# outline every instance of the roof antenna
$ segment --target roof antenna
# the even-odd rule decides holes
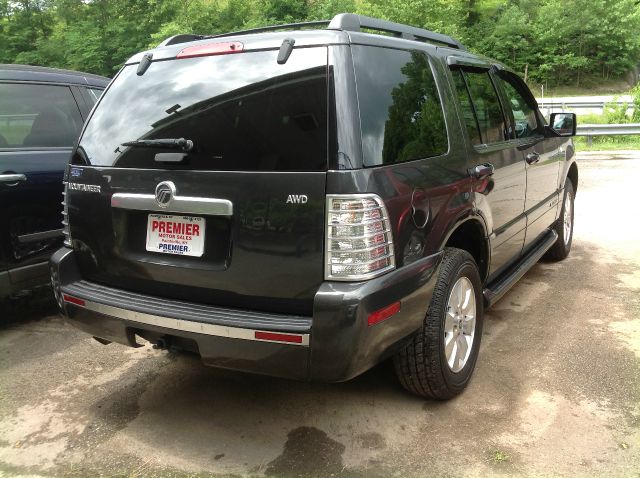
[[[136,72],[138,76],[142,76],[147,70],[151,64],[153,56],[153,54],[151,53],[145,53],[139,64]]]
[[[277,59],[277,63],[282,65],[286,63],[292,52],[295,43],[295,39],[287,38],[283,40],[279,51]]]

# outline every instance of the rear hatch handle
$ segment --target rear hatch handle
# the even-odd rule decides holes
[[[116,193],[111,196],[111,207],[116,208],[138,210],[145,210],[189,214],[221,216],[233,216],[233,203],[225,199],[200,197],[181,196],[177,194],[177,190],[172,181],[163,181],[157,185],[155,194]]]

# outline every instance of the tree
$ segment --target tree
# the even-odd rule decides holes
[[[71,68],[111,76],[133,53],[153,47],[168,37],[180,33],[213,34],[279,23],[329,19],[339,12],[354,12],[409,24],[454,36],[471,50],[498,59],[521,73],[527,65],[532,79],[553,84],[579,84],[620,77],[640,61],[640,7],[637,0],[0,0],[0,62],[33,64]]]

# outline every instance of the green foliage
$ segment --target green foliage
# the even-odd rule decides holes
[[[621,104],[617,104],[614,100],[614,102],[605,104],[603,110],[604,123],[609,124],[622,124],[631,122],[632,118],[631,116],[627,114],[630,105],[625,103]]]
[[[522,73],[527,65],[531,80],[553,85],[562,84],[572,84],[579,86],[587,79],[593,81],[621,76],[639,61],[640,53],[640,40],[636,33],[640,27],[640,9],[635,0],[522,0],[508,2],[494,14],[484,17],[470,33],[472,43],[482,52],[498,59]]]
[[[615,124],[636,123],[640,122],[640,83],[631,90],[633,101],[628,104],[618,105],[615,101],[609,104],[605,104],[603,114],[591,114],[579,115],[578,120],[579,124]],[[591,145],[587,144],[586,138],[581,136],[574,138],[574,143],[578,150],[625,150],[640,149],[640,137],[632,135],[621,135],[613,136],[594,136],[591,141]],[[629,113],[630,108],[633,108],[633,112]]]
[[[640,123],[640,82],[631,90],[632,99],[633,113],[631,118],[633,123]]]
[[[631,90],[632,101],[628,103],[622,103],[618,104],[619,97],[614,97],[612,103],[605,103],[602,114],[588,114],[579,116],[579,122],[583,124],[615,124],[640,123],[640,83]]]
[[[631,135],[627,136],[623,135],[617,136],[593,136],[591,145],[589,145],[585,137],[580,136],[574,138],[574,145],[577,151],[590,150],[596,151],[617,150],[640,150],[640,138],[636,135]]]
[[[171,35],[188,32],[211,34],[278,23],[327,19],[340,12],[355,12],[426,28],[455,36],[471,50],[496,58],[521,73],[527,70],[530,81],[544,83],[549,87],[562,84],[587,85],[600,79],[619,78],[640,60],[640,3],[636,0],[0,0],[0,62],[36,64],[71,68],[110,76],[134,53],[154,46]]]

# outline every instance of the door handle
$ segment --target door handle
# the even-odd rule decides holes
[[[471,173],[472,176],[477,179],[484,179],[494,174],[494,168],[493,164],[489,163],[483,163],[472,168]]]
[[[540,154],[536,152],[531,152],[527,154],[525,158],[527,163],[531,165],[537,163],[540,159]]]
[[[19,174],[12,173],[8,174],[0,174],[0,183],[9,183],[6,185],[15,185],[19,182],[24,181],[26,181],[26,175],[22,174]]]

